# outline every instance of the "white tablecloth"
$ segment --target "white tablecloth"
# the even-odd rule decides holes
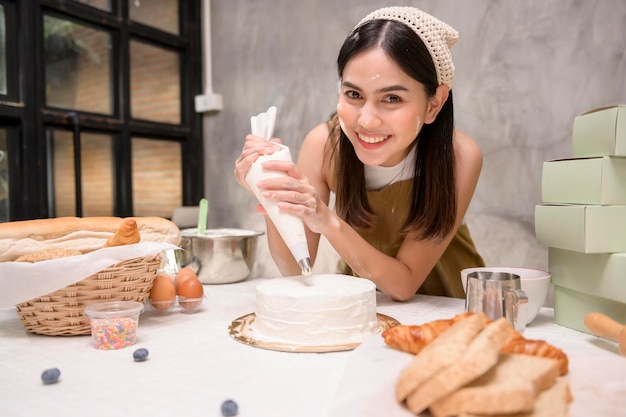
[[[256,279],[236,284],[205,286],[206,299],[202,311],[194,314],[144,312],[140,318],[137,345],[109,352],[93,349],[89,336],[67,337],[40,336],[25,332],[14,309],[0,311],[0,416],[103,416],[122,415],[138,417],[219,416],[221,401],[231,398],[239,404],[239,417],[292,417],[409,416],[393,399],[393,382],[408,356],[387,348],[378,334],[353,351],[326,353],[287,353],[261,349],[240,343],[229,336],[228,327],[234,319],[254,311]],[[552,309],[544,309],[526,331],[525,337],[546,340],[563,349],[570,358],[570,382],[575,400],[570,409],[571,417],[613,416],[624,415],[623,408],[626,404],[626,358],[618,356],[616,344],[553,324]],[[410,302],[396,303],[380,293],[378,300],[378,311],[407,324],[419,324],[430,320],[450,317],[463,311],[463,301],[438,297],[416,296]],[[42,385],[40,373],[51,366],[61,369],[61,378],[58,384]],[[133,362],[132,353],[139,346],[151,351],[147,362]]]

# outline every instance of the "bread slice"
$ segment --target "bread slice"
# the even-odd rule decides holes
[[[407,397],[406,402],[407,406],[413,413],[418,414],[425,410],[432,404],[484,374],[497,363],[500,350],[510,337],[511,327],[504,317],[492,322],[481,331],[464,350],[457,362],[446,368],[442,369]],[[443,343],[436,354],[447,355],[447,351],[451,347]]]
[[[553,385],[559,375],[559,364],[557,360],[520,354],[500,354],[497,364],[486,373],[465,386],[429,406],[429,410],[433,417],[442,417],[455,416],[464,412],[478,414],[507,414],[532,411],[537,397],[541,391]]]
[[[421,350],[410,364],[400,374],[396,387],[396,397],[398,401],[402,401],[437,372],[451,365],[456,362],[476,335],[488,324],[488,318],[483,313],[477,313],[457,322]]]
[[[556,381],[552,386],[540,392],[531,411],[511,414],[484,414],[460,413],[458,417],[568,417],[568,405],[573,399],[568,382],[562,379]]]
[[[81,251],[73,249],[57,248],[48,248],[40,251],[22,255],[15,259],[15,262],[29,262],[31,263],[48,260],[73,256],[82,255]]]

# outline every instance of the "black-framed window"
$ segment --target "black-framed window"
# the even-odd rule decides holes
[[[193,96],[201,93],[200,0],[0,0],[0,205],[0,221],[66,216],[113,215],[117,216],[146,215],[170,216],[174,207],[195,204],[203,194],[203,173],[201,116],[193,110]]]

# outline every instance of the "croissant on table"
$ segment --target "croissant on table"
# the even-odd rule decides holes
[[[417,354],[427,345],[455,323],[473,313],[469,312],[465,312],[448,319],[437,320],[425,323],[421,325],[398,325],[383,331],[382,335],[386,344],[391,347],[408,353]],[[505,345],[501,350],[502,353],[514,353],[531,355],[555,359],[559,361],[560,365],[560,374],[564,375],[568,373],[568,359],[565,353],[560,349],[542,340],[530,340],[525,338],[518,332],[512,331],[511,336]]]
[[[542,340],[535,340],[525,339],[521,334],[517,333],[511,338],[509,340],[501,350],[502,353],[509,353],[524,354],[555,359],[560,362],[559,371],[560,375],[566,375],[568,372],[568,358],[562,350]]]
[[[140,235],[136,221],[133,219],[125,219],[116,231],[114,235],[110,237],[104,245],[104,247],[108,247],[128,245],[130,244],[139,243],[140,239]]]
[[[427,322],[422,325],[398,325],[385,330],[382,334],[386,344],[396,349],[410,353],[415,354],[419,353],[425,346],[458,321],[468,316],[473,313],[466,312],[457,315],[449,319],[444,319]]]

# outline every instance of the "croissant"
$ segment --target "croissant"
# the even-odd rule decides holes
[[[383,331],[382,335],[386,344],[395,349],[413,354],[419,353],[423,348],[455,323],[473,313],[469,312],[465,312],[457,315],[450,319],[437,320],[425,323],[421,325],[398,325]],[[560,362],[560,374],[564,375],[568,373],[568,359],[565,353],[560,349],[542,340],[532,340],[526,339],[520,334],[512,330],[511,336],[505,345],[501,350],[502,353],[517,353],[556,359]]]
[[[457,315],[450,319],[444,319],[432,321],[419,325],[398,325],[390,328],[383,331],[382,335],[386,344],[395,349],[414,354],[419,353],[425,346],[458,321],[473,313],[466,312]]]
[[[548,358],[556,359],[560,364],[559,370],[561,375],[566,375],[568,372],[568,367],[569,363],[568,358],[562,350],[542,340],[532,340],[526,339],[520,334],[516,332],[516,335],[510,339],[501,350],[501,353],[509,353],[524,354]]]
[[[137,222],[133,219],[124,219],[123,221],[113,236],[110,237],[104,245],[104,247],[108,247],[117,246],[127,245],[137,243],[140,241],[140,235],[138,229]]]

